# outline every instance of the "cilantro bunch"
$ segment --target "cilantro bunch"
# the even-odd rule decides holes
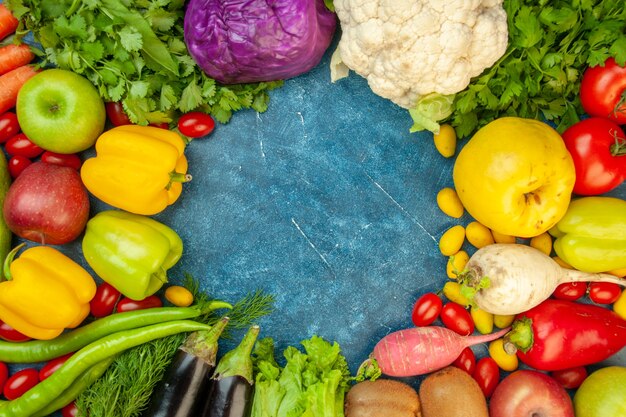
[[[453,112],[449,120],[461,137],[472,135],[478,128],[499,117],[506,116],[516,116],[551,121],[562,131],[577,121],[583,112],[578,96],[581,76],[588,66],[602,65],[608,57],[613,56],[620,65],[626,64],[626,8],[623,0],[504,0],[504,6],[508,16],[509,45],[506,52],[496,64],[474,79],[466,89],[456,95]]]
[[[132,122],[139,124],[170,122],[178,113],[199,110],[211,114],[218,122],[226,123],[235,111],[246,108],[262,112],[267,109],[269,98],[268,91],[281,85],[282,81],[232,85],[221,85],[203,73],[188,53],[184,40],[184,0],[4,0],[5,4],[21,22],[18,32],[21,37],[32,31],[34,39],[42,47],[41,66],[50,65],[73,71],[86,77],[94,84],[105,101],[121,102]]]

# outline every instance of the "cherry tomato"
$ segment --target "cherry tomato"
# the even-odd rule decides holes
[[[550,372],[550,375],[562,386],[567,389],[574,389],[578,388],[588,375],[587,369],[583,366],[579,366],[577,367],[560,370]]]
[[[178,130],[184,135],[191,138],[196,138],[208,135],[214,130],[215,123],[212,117],[208,114],[200,112],[190,112],[181,116],[178,121]]]
[[[34,368],[25,368],[16,372],[8,378],[3,389],[3,394],[8,400],[12,400],[21,396],[27,391],[39,383],[39,371]]]
[[[115,288],[107,282],[104,282],[98,286],[95,295],[90,302],[90,310],[92,315],[97,318],[105,317],[113,313],[116,305],[122,294]]]
[[[49,151],[45,151],[41,156],[41,161],[62,166],[65,166],[79,170],[82,164],[81,158],[76,154],[62,154],[56,153]]]
[[[61,413],[62,417],[77,417],[78,415],[78,409],[74,401],[61,409]]]
[[[474,332],[475,326],[470,313],[462,306],[453,302],[449,302],[442,306],[440,317],[445,327],[450,329],[461,335],[468,335]]]
[[[165,122],[160,122],[162,123],[151,123],[148,125],[155,127],[164,129],[169,130],[169,123]]]
[[[0,362],[0,392],[3,391],[4,387],[5,384],[8,379],[9,375],[9,371],[8,367],[5,362]]]
[[[617,284],[609,282],[593,282],[589,284],[589,298],[594,302],[598,304],[613,304],[620,296],[622,291],[620,286]]]
[[[128,116],[125,112],[121,103],[122,102],[106,102],[105,105],[107,116],[110,121],[114,126],[118,126],[132,124]]]
[[[565,283],[559,284],[553,293],[553,297],[557,299],[574,301],[579,299],[585,295],[588,287],[586,282],[573,282],[571,283]]]
[[[13,342],[21,342],[30,340],[31,338],[27,336],[16,330],[12,327],[0,320],[0,338],[6,341]]]
[[[475,370],[472,376],[478,384],[486,398],[489,398],[498,384],[500,379],[500,370],[495,360],[490,357],[484,357],[477,362]]]
[[[10,157],[7,163],[8,167],[8,171],[13,179],[17,178],[25,168],[29,166],[33,162],[28,158],[23,156],[17,155]]]
[[[453,366],[455,366],[465,371],[470,375],[473,375],[476,367],[476,360],[475,355],[473,351],[470,347],[466,347],[461,353],[457,359],[453,362]]]
[[[6,112],[0,116],[0,143],[5,143],[6,141],[20,132],[20,127],[17,118],[16,114],[13,112]]]
[[[623,97],[626,97],[626,67],[619,66],[612,57],[605,61],[604,65],[600,65],[588,68],[582,75],[580,89],[580,98],[582,106],[586,113],[593,116],[606,117],[620,124],[626,124],[626,102]]]
[[[160,307],[163,305],[162,301],[157,295],[152,295],[147,297],[142,300],[133,300],[124,296],[117,304],[116,312],[120,312],[131,311],[144,309],[151,308]]]
[[[412,313],[412,320],[415,326],[427,326],[433,323],[439,316],[443,304],[441,298],[436,294],[431,292],[423,294],[414,305]]]
[[[65,363],[74,353],[70,353],[51,360],[46,363],[39,371],[39,380],[42,381],[47,378],[51,375]]]
[[[5,149],[8,154],[12,156],[23,156],[29,158],[35,158],[45,151],[40,147],[34,143],[23,133],[18,133],[12,137],[7,141],[5,145]]]
[[[576,176],[573,192],[580,195],[596,195],[605,193],[621,185],[626,178],[626,136],[617,123],[605,118],[591,117],[574,124],[564,131],[562,135],[566,147],[572,157],[574,164]]]

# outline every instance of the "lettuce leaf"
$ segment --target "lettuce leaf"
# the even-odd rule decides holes
[[[352,378],[345,358],[336,342],[332,344],[320,337],[315,336],[301,342],[304,352],[292,346],[287,347],[282,354],[285,360],[284,368],[278,365],[274,357],[274,342],[270,337],[259,341],[254,353],[256,390],[253,404],[252,417],[343,417],[343,407],[345,394],[349,388],[349,382]]]

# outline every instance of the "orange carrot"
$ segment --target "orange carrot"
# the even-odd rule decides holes
[[[24,44],[17,45],[13,44],[0,47],[0,76],[12,70],[25,65],[31,62],[35,56],[28,45]]]
[[[14,17],[12,13],[8,10],[4,4],[0,4],[0,40],[14,33],[17,28],[19,23],[18,19]]]
[[[0,114],[2,114],[15,106],[18,93],[22,86],[32,77],[40,71],[29,65],[24,65],[8,72],[5,74],[0,76]]]

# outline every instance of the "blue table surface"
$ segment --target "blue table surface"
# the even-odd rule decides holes
[[[277,353],[314,335],[339,343],[353,373],[367,357],[378,340],[390,332],[411,326],[410,312],[415,301],[422,293],[440,290],[446,281],[446,259],[438,250],[438,239],[450,226],[471,222],[469,215],[456,220],[439,212],[435,196],[442,187],[452,186],[453,159],[445,159],[434,148],[431,132],[408,133],[412,122],[407,111],[372,93],[364,79],[354,73],[335,83],[329,82],[330,49],[320,64],[310,72],[286,81],[282,88],[272,91],[269,108],[264,114],[246,110],[237,112],[228,124],[218,126],[209,137],[191,142],[186,152],[193,180],[185,186],[179,201],[154,217],[178,231],[185,244],[183,258],[169,273],[171,283],[182,282],[186,273],[201,281],[202,291],[231,303],[260,288],[276,297],[275,312],[259,320],[263,337],[270,336],[276,341]],[[79,240],[60,249],[85,266]],[[626,199],[626,184],[609,194]],[[626,364],[625,352],[620,353],[610,363]],[[92,199],[93,212],[109,207]],[[473,347],[478,356],[486,354],[486,345]],[[223,342],[222,353],[234,345],[235,340]]]
[[[246,110],[236,113],[228,124],[218,126],[208,138],[192,141],[186,152],[193,180],[185,185],[181,198],[155,218],[177,230],[185,244],[183,258],[169,273],[171,283],[181,282],[186,273],[201,281],[202,289],[213,296],[232,302],[259,288],[276,296],[275,311],[258,322],[262,328],[261,337],[270,336],[275,339],[278,352],[316,334],[339,343],[353,372],[369,354],[377,341],[390,332],[411,326],[410,312],[417,297],[425,292],[440,290],[447,279],[445,271],[446,258],[438,251],[438,241],[443,232],[455,224],[467,224],[472,218],[453,219],[441,213],[436,204],[436,192],[452,184],[453,159],[446,159],[436,151],[430,132],[408,133],[412,122],[407,111],[371,92],[365,79],[353,73],[345,79],[330,83],[329,62],[333,45],[320,64],[307,74],[287,80],[282,88],[272,91],[269,108],[264,114]],[[609,194],[626,198],[626,185]],[[82,259],[79,246],[75,245],[75,259]],[[94,211],[104,207],[100,202],[93,201]],[[477,346],[478,354],[486,352],[485,346]],[[230,347],[226,340],[223,352]]]

